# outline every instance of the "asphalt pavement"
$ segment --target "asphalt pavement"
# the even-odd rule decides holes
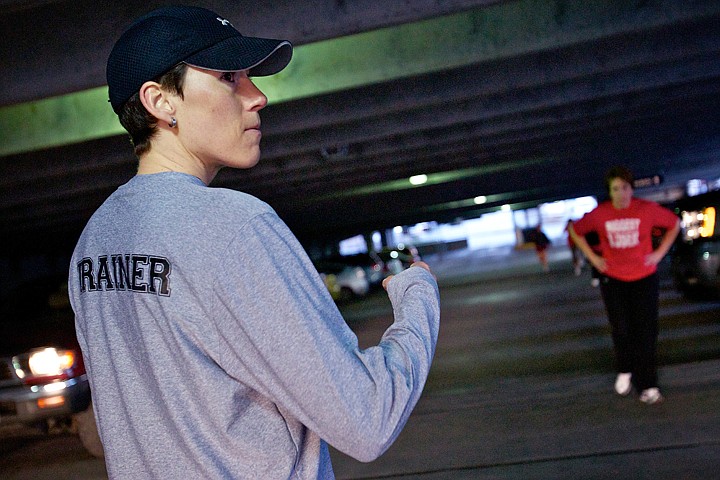
[[[650,407],[638,401],[637,392],[622,398],[614,393],[610,339],[597,291],[586,285],[590,274],[584,273],[581,280],[572,279],[568,249],[555,247],[550,251],[551,273],[542,273],[532,252],[501,248],[481,255],[470,251],[452,252],[428,259],[437,274],[442,291],[464,285],[505,282],[502,291],[492,291],[506,301],[515,294],[510,286],[522,284],[524,290],[562,283],[587,286],[574,302],[568,296],[568,288],[536,290],[543,298],[537,303],[516,302],[530,326],[539,309],[550,311],[551,320],[576,333],[554,338],[548,325],[535,329],[531,342],[492,323],[493,335],[512,339],[513,347],[497,348],[497,341],[485,344],[494,352],[475,357],[506,366],[525,354],[522,373],[489,375],[469,385],[433,390],[432,381],[401,436],[385,455],[370,464],[362,464],[333,451],[338,478],[349,479],[634,479],[720,479],[720,334],[720,302],[688,303],[672,290],[666,270],[663,274],[661,314],[668,327],[661,334],[664,364],[659,367],[659,382],[666,400]],[[527,353],[539,345],[543,352],[572,359],[554,373],[547,373],[542,355]],[[573,310],[553,311],[553,305],[594,303],[590,311],[571,318]],[[449,372],[443,351],[436,358],[440,371]],[[481,292],[477,294],[488,303],[494,298]],[[676,342],[685,353],[676,352]]]
[[[720,360],[660,368],[660,379],[666,399],[663,403],[651,406],[640,403],[635,396],[619,397],[611,392],[612,376],[606,374],[549,376],[501,381],[492,387],[459,393],[430,395],[424,397],[400,438],[383,457],[370,464],[361,464],[334,451],[334,462],[338,478],[353,479],[575,479],[720,479]]]

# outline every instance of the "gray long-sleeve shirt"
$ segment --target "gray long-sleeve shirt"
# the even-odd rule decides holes
[[[395,441],[422,392],[435,348],[439,324],[439,298],[436,281],[425,269],[414,267],[396,276],[388,287],[395,318],[378,345],[361,351],[309,259],[290,231],[267,204],[237,191],[207,187],[197,178],[176,172],[137,176],[116,191],[93,216],[79,240],[70,267],[69,291],[76,316],[76,327],[90,379],[98,425],[105,451],[110,479],[147,479],[334,478],[326,442],[360,461],[374,460]]]

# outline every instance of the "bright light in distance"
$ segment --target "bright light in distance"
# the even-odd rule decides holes
[[[508,204],[503,204],[501,208],[502,211],[509,211],[511,210],[511,206]]]
[[[419,175],[417,175],[409,177],[409,182],[413,185],[421,185],[426,183],[428,179],[427,175],[423,174]]]
[[[56,383],[51,383],[43,387],[43,390],[47,392],[55,392],[60,391],[66,388],[66,386],[65,382],[54,382]]]
[[[393,228],[393,232],[397,234],[402,233],[403,231],[403,227],[401,226],[396,226]]]
[[[37,403],[38,407],[42,409],[47,408],[52,408],[61,406],[65,404],[65,397],[58,395],[60,396],[55,396],[37,399]]]
[[[74,361],[74,356],[72,352],[68,351],[59,351],[54,348],[48,348],[32,353],[29,358],[28,364],[33,375],[37,376],[58,375],[73,365]]]
[[[487,202],[487,197],[485,196],[478,196],[473,199],[474,203],[479,205]]]
[[[716,211],[714,207],[709,207],[704,210],[703,219],[703,237],[712,237],[715,231],[716,215]]]
[[[682,211],[682,224],[684,232],[684,238],[687,240],[692,240],[703,237],[704,238],[712,237],[714,235],[715,227],[715,219],[716,213],[714,207],[709,207],[701,211]]]

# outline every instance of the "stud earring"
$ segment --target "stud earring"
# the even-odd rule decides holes
[[[175,128],[177,125],[177,121],[175,117],[171,117],[171,122],[168,124],[170,128]]]

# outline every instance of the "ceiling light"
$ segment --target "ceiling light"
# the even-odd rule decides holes
[[[420,185],[425,184],[428,180],[428,179],[427,175],[423,174],[419,175],[417,175],[409,177],[409,182],[413,185]]]

